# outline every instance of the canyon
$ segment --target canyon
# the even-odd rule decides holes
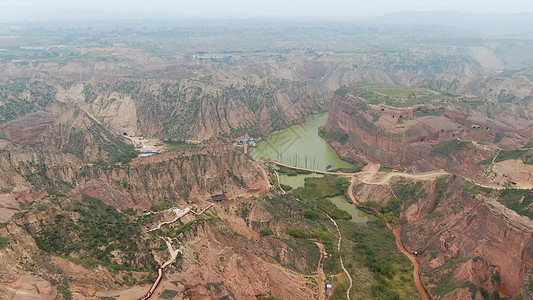
[[[0,53],[0,261],[0,299],[138,299],[147,293],[161,269],[161,281],[150,299],[419,299],[422,294],[415,283],[411,261],[397,249],[395,234],[420,265],[419,279],[431,299],[531,299],[533,277],[531,177],[533,125],[530,118],[532,94],[530,45],[527,41],[441,38],[451,45],[411,40],[414,34],[432,38],[444,33],[391,28],[291,24],[250,26],[242,30],[226,24],[219,30],[202,23],[179,29],[159,24],[134,29],[96,27],[61,30],[43,28],[35,43],[49,43],[41,50],[22,49],[16,34],[1,41],[18,45]],[[318,162],[311,166],[264,160],[255,153],[281,129],[292,134],[288,146],[305,135],[311,139],[294,148]],[[162,152],[139,155],[139,140],[150,140]],[[286,176],[307,176],[300,187],[282,184],[278,171]],[[237,140],[252,137],[260,143],[249,155]],[[335,203],[356,206],[354,212],[363,216],[357,221]],[[326,120],[324,127],[306,125],[312,116],[312,120]],[[287,142],[281,139],[272,153],[280,152]],[[191,212],[175,220],[177,211]],[[334,161],[332,172],[322,170]],[[325,282],[333,285],[332,291],[326,291]]]

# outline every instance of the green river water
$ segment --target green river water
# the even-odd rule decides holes
[[[251,155],[256,159],[260,159],[266,157],[294,166],[319,170],[324,170],[328,164],[332,164],[332,169],[339,168],[351,168],[351,164],[340,159],[336,153],[327,142],[318,135],[319,128],[324,125],[328,117],[327,113],[314,115],[309,117],[304,124],[292,126],[286,129],[274,132],[264,141],[259,142],[258,147],[251,150]],[[340,209],[344,210],[352,216],[351,222],[363,224],[374,217],[359,210],[354,204],[347,202],[344,196],[327,198]],[[295,189],[304,186],[306,178],[321,177],[325,175],[313,173],[314,174],[299,174],[295,176],[289,176],[285,174],[279,174],[280,178],[280,183],[290,186]]]
[[[274,132],[265,140],[259,142],[258,147],[251,149],[250,154],[257,160],[265,157],[294,166],[319,170],[325,170],[326,166],[332,164],[332,169],[341,168],[349,168],[354,166],[349,163],[340,159],[336,153],[328,143],[318,135],[318,131],[321,126],[325,125],[328,116],[326,112],[308,117],[306,122],[300,125],[295,125],[283,130]]]

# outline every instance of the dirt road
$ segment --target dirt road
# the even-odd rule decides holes
[[[353,282],[352,278],[350,274],[345,267],[343,263],[343,260],[341,255],[339,255],[341,267],[347,276],[349,280],[349,286],[346,292],[347,300],[351,300],[350,296],[350,292],[352,288],[353,284]],[[340,254],[340,248],[342,239],[342,235],[336,221],[327,214],[326,214],[331,221],[332,221],[335,226],[339,236],[338,244],[337,245],[337,249]]]
[[[326,300],[326,278],[325,274],[323,270],[323,259],[327,256],[327,252],[326,252],[323,244],[319,242],[315,242],[315,243],[318,247],[320,252],[320,257],[317,268],[317,276],[318,292],[317,299],[320,300]]]
[[[413,271],[413,275],[415,282],[415,284],[421,295],[423,300],[428,300],[430,299],[426,290],[421,280],[420,275],[420,267],[418,262],[413,254],[407,251],[401,239],[401,228],[402,227],[398,226],[392,230],[395,236],[397,248],[406,256],[409,258],[414,267]]]
[[[399,177],[417,180],[429,180],[443,176],[450,175],[448,172],[441,170],[439,171],[435,171],[424,173],[414,174],[395,172],[388,173],[384,176],[380,178],[375,178],[377,173],[366,172],[362,178],[362,182],[366,184],[375,185],[383,185],[388,183],[391,179],[395,177]]]

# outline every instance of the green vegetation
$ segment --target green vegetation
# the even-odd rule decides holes
[[[233,180],[240,186],[246,188],[247,186],[245,181],[243,177],[242,176],[238,176],[233,173],[230,169],[227,169],[227,173],[229,177]]]
[[[496,144],[503,140],[503,139],[505,136],[505,134],[501,133],[497,133],[493,141],[494,144]]]
[[[348,138],[348,134],[340,130],[333,132],[328,132],[323,128],[325,127],[321,127],[319,130],[319,135],[328,141],[333,141],[338,142],[344,145],[347,142]]]
[[[345,178],[329,175],[327,175],[322,178],[305,178],[305,188],[299,188],[293,191],[294,196],[299,198],[307,202],[319,210],[322,210],[335,219],[344,219],[349,220],[352,216],[345,211],[339,209],[327,198],[342,195],[346,192],[346,190],[349,185],[349,180],[347,183]]]
[[[159,293],[159,297],[163,299],[173,299],[178,293],[178,291],[174,290],[170,290],[166,289]]]
[[[386,228],[379,218],[377,221],[369,221],[366,226],[356,225],[347,226],[347,225],[340,223],[343,234],[351,243],[352,246],[346,246],[342,249],[345,254],[345,264],[350,272],[361,272],[357,269],[363,267],[368,270],[373,278],[370,284],[356,283],[355,287],[368,296],[364,297],[358,293],[359,298],[386,299],[417,299],[418,295],[412,276],[412,265],[408,259],[397,249],[394,234]],[[359,288],[356,286],[362,284]]]
[[[360,204],[367,207],[375,208],[384,215],[381,217],[383,218],[393,225],[397,224],[401,221],[406,223],[405,219],[400,218],[402,205],[405,203],[413,202],[426,196],[425,192],[422,187],[422,182],[401,181],[391,188],[393,188],[397,197],[390,198],[386,203],[382,203],[375,201],[365,201]]]
[[[142,244],[142,228],[135,222],[130,220],[129,216],[104,203],[96,198],[85,195],[82,201],[71,203],[71,213],[59,213],[51,220],[41,220],[40,230],[29,230],[33,235],[37,245],[40,249],[50,254],[67,257],[82,251],[88,262],[92,261],[105,266],[113,266],[117,269],[155,269],[157,265],[154,260],[149,249]],[[112,254],[115,251],[121,252],[121,264],[116,263]]]
[[[352,163],[354,162],[348,162],[354,165],[352,166],[354,167],[344,168],[333,168],[327,171],[330,172],[337,172],[352,173],[356,173],[361,171],[364,167],[364,165],[360,164]]]
[[[351,297],[361,299],[395,299],[399,296],[403,299],[417,299],[417,292],[412,275],[412,266],[410,262],[396,247],[395,237],[386,227],[383,219],[379,219],[362,224],[346,221],[351,217],[348,213],[338,208],[326,198],[342,195],[346,192],[350,182],[345,178],[329,175],[322,178],[306,178],[304,187],[296,189],[291,193],[274,197],[265,197],[265,208],[274,215],[275,219],[284,221],[289,219],[290,224],[286,231],[292,238],[285,243],[303,243],[295,246],[297,253],[307,251],[306,257],[312,254],[316,256],[319,250],[307,238],[316,238],[321,240],[329,255],[324,261],[324,271],[328,274],[338,274],[342,272],[338,256],[342,255],[345,266],[355,280]],[[403,183],[394,188],[402,199],[411,199],[422,196],[421,184],[409,183]],[[335,291],[330,299],[345,299],[347,286],[345,281],[333,281]],[[325,213],[329,214],[336,219],[343,236],[341,251],[337,251],[335,228]],[[392,211],[399,211],[396,201],[392,201],[386,208]],[[291,219],[298,210],[305,218]]]
[[[313,229],[310,234],[311,237],[316,238],[324,242],[330,243],[333,239],[333,234],[319,227],[317,227]]]
[[[258,296],[257,299],[260,300],[283,300],[279,297],[275,297],[270,295],[271,296]]]
[[[335,93],[341,96],[351,93],[363,98],[372,104],[379,104],[383,103],[395,107],[404,107],[431,103],[437,105],[449,105],[453,104],[465,106],[477,106],[483,103],[479,99],[472,100],[460,99],[456,96],[424,88],[409,87],[403,86],[399,86],[381,83],[369,83],[367,84],[360,84],[350,87],[345,87],[338,89]],[[429,115],[434,113],[428,112]],[[363,108],[362,110],[367,110]]]
[[[166,152],[178,152],[196,148],[198,146],[197,144],[189,143],[183,141],[165,140],[164,142],[167,146]]]
[[[428,274],[430,278],[429,280],[436,285],[431,292],[439,296],[443,296],[455,290],[463,288],[469,288],[473,300],[474,299],[479,289],[475,284],[469,281],[459,281],[454,278],[454,274],[459,265],[470,260],[470,258],[461,258],[457,259],[453,259],[449,261],[443,266],[435,270]]]
[[[106,163],[102,157],[110,157],[110,163],[114,164],[120,162],[127,163],[137,156],[138,152],[134,149],[133,145],[127,144],[118,136],[111,134],[103,125],[96,123],[94,123],[85,128],[68,127],[63,125],[59,125],[62,131],[68,132],[68,139],[63,149],[64,152],[73,154],[74,155],[81,159],[87,159],[87,156],[92,155],[95,153],[101,157],[95,161],[96,164],[104,166]],[[90,148],[91,153],[87,153]]]
[[[345,300],[346,298],[346,293],[347,289],[348,289],[346,280],[335,280],[333,284],[334,288],[334,291],[330,298],[330,300]]]
[[[507,207],[517,212],[518,214],[526,216],[533,220],[533,212],[531,208],[533,201],[533,190],[508,189],[504,189],[500,194],[498,200]]]
[[[56,91],[54,87],[39,81],[30,81],[29,78],[20,78],[16,79],[11,79],[0,85],[0,101],[2,104],[0,107],[0,124],[3,124],[31,113],[43,109],[55,100]],[[24,100],[28,98],[22,94],[27,93],[31,94],[31,100]]]
[[[283,166],[276,166],[278,167],[277,171],[281,174],[285,174],[289,176],[296,176],[299,174],[312,174],[312,172],[304,170],[302,170],[290,168]]]
[[[6,237],[1,237],[0,235],[0,250],[6,248],[9,242],[9,239]]]
[[[305,231],[300,228],[290,228],[287,233],[292,237],[296,238],[300,238],[305,239],[309,238],[309,234],[305,232]]]
[[[403,202],[400,198],[391,197],[389,201],[384,204],[374,201],[367,201],[360,203],[367,207],[372,207],[378,209],[379,212],[383,214],[382,218],[386,219],[390,223],[395,226],[399,221],[399,219]]]
[[[503,150],[499,151],[498,155],[494,161],[495,163],[507,160],[514,159],[520,159],[526,164],[533,164],[533,150],[517,149],[516,150],[512,150],[508,151]]]
[[[260,231],[260,235],[263,237],[270,236],[274,234],[273,230],[271,229],[263,229]]]
[[[158,231],[153,234],[160,236],[177,236],[181,234],[189,231],[194,227],[205,222],[211,221],[217,219],[218,217],[216,213],[216,212],[211,213],[207,212],[200,216],[198,217],[192,221],[178,227],[168,228]]]
[[[415,117],[434,116],[439,116],[443,114],[443,112],[439,111],[424,109],[426,110],[416,111],[414,114]]]
[[[111,162],[114,163],[118,163],[127,164],[131,162],[135,157],[137,157],[140,152],[139,151],[135,149],[133,145],[127,145],[124,149],[117,154],[112,156],[111,157]]]
[[[292,190],[293,189],[292,186],[283,184],[280,184],[280,186],[283,190],[287,192]]]
[[[445,193],[450,183],[449,181],[449,177],[441,177],[436,179],[435,192],[435,198],[433,207],[435,208],[438,206],[439,202],[443,200],[445,196]]]
[[[379,172],[388,172],[386,173],[391,172],[395,171],[394,170],[394,169],[389,168],[381,166],[380,167]]]
[[[502,89],[498,95],[497,99],[499,103],[511,103],[515,101],[521,99],[512,94],[508,90],[504,89]]]
[[[432,260],[436,258],[437,258],[440,253],[440,250],[438,249],[434,249],[430,251],[430,256]]]
[[[493,189],[481,186],[473,183],[473,182],[465,180],[463,184],[463,188],[464,190],[469,192],[474,195],[477,195],[481,193],[485,193],[488,194],[492,192],[494,190]]]
[[[317,217],[317,213],[316,213],[311,209],[310,208],[305,210],[302,213],[305,218],[310,219],[311,219],[311,220],[316,218]]]
[[[62,295],[64,300],[71,300],[72,298],[72,294],[69,288],[62,285],[58,285],[57,288],[58,293]]]
[[[445,156],[449,156],[462,150],[468,145],[471,143],[469,141],[453,140],[449,140],[447,141],[443,141],[436,145],[432,151],[432,153],[440,154],[441,155]]]
[[[171,208],[175,206],[178,203],[164,202],[162,203],[156,204],[152,204],[150,208],[151,211],[156,212],[163,211]]]

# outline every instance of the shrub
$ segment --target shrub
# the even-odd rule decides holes
[[[288,233],[291,237],[298,238],[306,239],[309,238],[309,234],[302,230],[303,229],[297,228],[290,228],[288,231]]]
[[[273,230],[269,229],[262,229],[260,232],[260,234],[262,237],[269,236],[274,234]]]
[[[307,209],[302,212],[302,213],[305,218],[310,219],[315,219],[316,217],[316,213],[311,209]]]
[[[311,236],[319,239],[320,240],[324,242],[331,242],[333,239],[333,235],[330,233],[322,229],[317,227],[311,231]]]
[[[290,185],[280,184],[280,186],[283,190],[287,192],[292,190],[293,189]]]

